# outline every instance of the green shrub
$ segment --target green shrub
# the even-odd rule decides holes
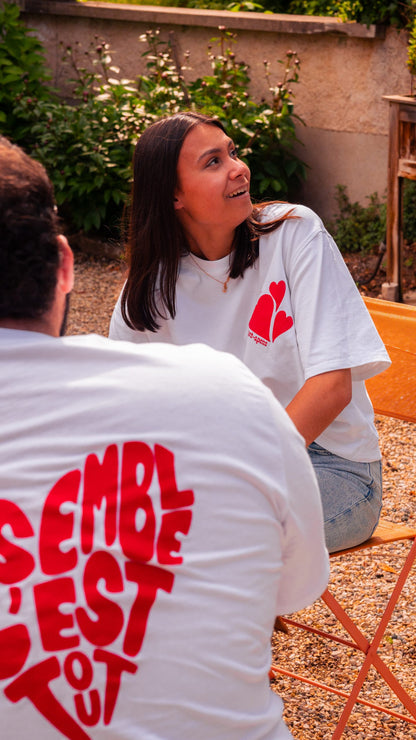
[[[375,23],[384,23],[401,27],[407,24],[408,15],[407,7],[413,0],[399,0],[290,0],[287,12],[295,14],[339,16],[343,21],[353,21],[368,25]],[[274,0],[267,0],[267,7],[272,4]]]
[[[148,31],[143,38],[147,43],[148,75],[139,77],[139,91],[147,114],[170,114],[183,109],[194,109],[218,118],[232,136],[241,156],[248,164],[252,173],[252,194],[255,199],[291,199],[306,176],[306,166],[294,153],[293,148],[297,141],[295,121],[300,120],[293,111],[293,86],[298,80],[300,63],[294,51],[288,50],[285,62],[280,62],[284,69],[281,81],[274,85],[271,79],[270,62],[264,61],[265,74],[269,88],[269,101],[254,102],[250,97],[248,66],[243,62],[237,61],[233,47],[237,37],[223,27],[219,27],[220,36],[212,40],[208,51],[213,74],[204,76],[186,84],[170,44],[161,40],[159,31]]]
[[[319,16],[332,16],[339,17],[344,21],[353,21],[368,25],[381,23],[401,28],[407,27],[412,16],[412,0],[255,0],[255,3],[251,0],[128,0],[130,4],[145,5],[156,5],[195,8],[200,9],[265,12]],[[124,2],[127,0],[106,0],[110,2]]]
[[[20,17],[20,10],[16,5],[5,3],[0,9],[0,133],[9,138],[13,135],[14,139],[20,142],[24,140],[30,145],[30,125],[28,128],[26,118],[21,119],[16,109],[16,103],[23,99],[36,102],[50,100],[54,98],[54,91],[48,86],[51,76],[46,66],[43,47],[36,37],[31,35],[32,31],[26,27]]]
[[[53,181],[57,203],[61,214],[70,230],[77,230],[103,232],[110,236],[118,231],[120,216],[130,188],[133,147],[138,128],[138,122],[143,116],[143,110],[137,98],[137,89],[111,78],[111,58],[106,44],[96,41],[82,56],[90,67],[80,67],[79,59],[81,52],[79,44],[65,48],[63,61],[71,66],[75,75],[72,92],[73,103],[21,99],[19,106],[19,115],[31,122],[31,135],[36,140],[29,153],[43,163]]]
[[[338,213],[334,221],[328,223],[328,228],[342,252],[368,252],[374,250],[385,239],[386,223],[386,204],[380,200],[377,193],[368,196],[369,204],[366,208],[357,202],[350,202],[346,186],[336,185],[336,200],[338,208]]]
[[[146,32],[142,39],[147,45],[144,55],[147,61],[147,71],[134,82],[120,78],[119,70],[113,66],[109,46],[96,38],[86,52],[78,44],[63,49],[63,62],[72,68],[71,103],[60,100],[52,95],[34,96],[22,92],[14,104],[15,127],[10,137],[45,165],[53,183],[60,212],[70,229],[117,235],[121,215],[131,189],[131,164],[134,144],[144,129],[158,117],[189,109],[195,109],[218,117],[229,131],[252,170],[254,198],[290,198],[305,175],[305,165],[293,152],[296,136],[292,86],[298,81],[299,65],[295,52],[287,52],[282,81],[274,85],[271,79],[269,62],[264,62],[271,100],[257,103],[250,99],[248,67],[244,62],[238,62],[231,47],[237,39],[224,28],[220,28],[220,35],[209,50],[212,73],[191,82],[185,82],[183,66],[177,57],[174,41],[162,41],[158,30]]]
[[[348,197],[346,186],[336,185],[336,197],[338,213],[335,219],[328,223],[328,228],[342,252],[369,252],[377,249],[381,241],[385,241],[386,227],[386,201],[381,201],[377,193],[368,196],[369,204],[366,208],[357,202],[351,203]],[[404,180],[403,187],[403,236],[406,242],[412,244],[416,242],[416,181]]]
[[[237,37],[220,26],[221,36],[213,40],[218,44],[219,53],[215,54],[211,48],[210,57],[213,74],[197,80],[189,86],[189,94],[193,104],[197,109],[218,117],[230,133],[239,149],[240,156],[249,165],[252,175],[252,194],[255,199],[294,199],[300,184],[306,177],[306,166],[294,153],[294,146],[298,141],[294,121],[302,121],[293,111],[293,85],[298,82],[300,63],[295,51],[289,50],[284,61],[278,61],[283,67],[282,79],[276,84],[272,82],[269,61],[263,61],[270,99],[255,103],[250,97],[248,67],[244,62],[238,62],[232,47]]]
[[[406,179],[403,183],[403,236],[406,241],[411,244],[416,242],[416,182]]]
[[[408,24],[409,36],[407,51],[407,64],[411,77],[411,85],[410,94],[414,95],[414,81],[416,74],[416,0],[409,0],[411,7],[411,17]]]

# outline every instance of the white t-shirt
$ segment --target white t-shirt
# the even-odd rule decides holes
[[[2,736],[15,740],[57,740],[66,736],[72,740],[283,740],[292,737],[282,719],[282,701],[269,687],[270,641],[275,614],[290,613],[310,604],[326,587],[329,571],[318,488],[302,439],[272,394],[235,358],[202,345],[174,348],[162,344],[140,347],[91,335],[59,339],[37,333],[1,329],[0,334],[0,491],[0,711]]]
[[[285,408],[309,377],[332,370],[351,368],[353,385],[351,402],[316,440],[321,446],[342,457],[357,461],[368,462],[381,458],[372,406],[365,388],[364,380],[386,369],[391,362],[371,318],[337,247],[316,214],[306,207],[281,204],[268,208],[264,219],[271,220],[293,208],[294,218],[287,220],[271,233],[260,238],[258,259],[253,267],[246,270],[243,277],[229,281],[227,291],[223,292],[222,285],[228,275],[229,256],[217,261],[201,260],[194,256],[183,257],[177,284],[177,311],[175,319],[162,320],[158,333],[132,331],[123,321],[118,300],[111,321],[109,337],[136,342],[162,341],[181,345],[194,342],[203,342],[217,349],[230,352],[239,358],[267,385]]]

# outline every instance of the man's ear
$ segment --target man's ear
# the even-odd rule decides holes
[[[67,294],[71,292],[74,282],[74,259],[72,250],[65,236],[63,235],[59,235],[57,236],[60,258],[60,263],[58,269],[57,278],[58,276],[57,284],[63,294]]]

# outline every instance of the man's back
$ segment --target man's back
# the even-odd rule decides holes
[[[139,738],[143,740],[279,740],[290,736],[281,719],[281,700],[269,690],[270,639],[275,615],[292,612],[312,602],[326,588],[328,571],[318,491],[301,437],[268,391],[235,359],[200,346],[178,348],[162,345],[140,348],[91,337],[55,338],[37,332],[0,330],[1,391],[0,500],[0,713],[6,738],[93,740]]]

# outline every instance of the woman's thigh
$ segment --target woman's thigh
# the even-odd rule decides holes
[[[319,484],[324,515],[325,537],[328,550],[332,552],[354,546],[366,540],[373,532],[379,519],[382,502],[381,460],[367,463],[351,461],[336,455],[313,443],[308,450]]]

